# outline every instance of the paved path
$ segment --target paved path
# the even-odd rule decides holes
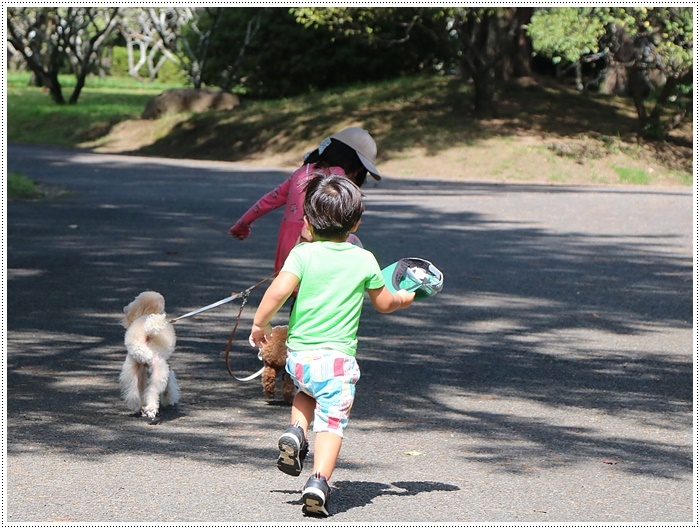
[[[655,523],[693,521],[692,192],[687,189],[544,186],[387,178],[366,187],[367,209],[359,235],[383,265],[411,254],[431,259],[446,275],[444,292],[399,314],[379,315],[366,306],[362,321],[359,359],[363,374],[334,485],[331,522]],[[285,476],[275,469],[276,439],[288,422],[288,407],[264,400],[259,382],[237,383],[226,373],[222,354],[238,306],[232,304],[177,324],[178,348],[172,362],[182,389],[182,403],[155,426],[128,414],[120,401],[117,378],[124,356],[120,309],[143,289],[163,292],[170,315],[179,315],[240,290],[270,273],[279,218],[277,212],[257,221],[247,242],[229,238],[227,228],[247,206],[287,175],[233,164],[112,156],[9,145],[7,168],[69,191],[68,196],[40,202],[14,202],[7,205],[6,522],[231,522],[323,523],[302,518],[299,491],[304,479]],[[245,341],[253,310],[246,311],[233,362],[242,375],[260,367]],[[262,292],[256,291],[249,303],[255,308]]]

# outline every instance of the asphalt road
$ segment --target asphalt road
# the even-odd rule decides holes
[[[693,426],[693,196],[686,188],[577,187],[386,178],[365,188],[367,211],[358,235],[383,266],[408,255],[431,259],[445,274],[444,292],[405,311],[383,316],[365,306],[358,359],[363,373],[338,469],[333,477],[332,523],[390,522],[525,523],[690,523],[694,521]],[[119,398],[118,376],[124,356],[120,310],[142,290],[161,291],[172,317],[201,307],[257,282],[271,271],[280,211],[258,220],[248,241],[236,241],[226,230],[253,201],[287,177],[285,172],[229,164],[104,155],[9,145],[6,166],[69,194],[43,201],[19,201],[6,204],[6,441],[4,522],[162,523],[327,523],[302,517],[299,491],[308,472],[294,479],[276,470],[276,440],[288,423],[288,407],[265,399],[258,380],[242,384],[228,377],[223,352],[239,305],[231,304],[177,324],[178,348],[171,362],[182,388],[181,405],[165,411],[157,426],[128,414]],[[233,365],[240,375],[252,373],[260,364],[245,338],[262,289],[252,295],[234,346]]]

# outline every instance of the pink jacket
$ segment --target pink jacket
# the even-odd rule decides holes
[[[280,227],[274,265],[274,273],[279,272],[291,250],[295,245],[306,240],[302,238],[302,230],[304,226],[303,215],[303,203],[305,195],[304,191],[306,183],[312,178],[320,173],[326,174],[345,175],[343,169],[339,167],[323,168],[317,169],[314,164],[306,164],[297,170],[279,186],[262,197],[248,210],[230,230],[231,234],[240,238],[245,238],[249,233],[251,224],[260,217],[280,207],[285,206],[283,217]],[[359,244],[359,239],[351,235],[350,243]]]

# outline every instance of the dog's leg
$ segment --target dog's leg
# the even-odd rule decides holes
[[[141,370],[141,366],[129,355],[127,355],[120,374],[120,382],[122,391],[122,395],[127,407],[130,411],[135,413],[140,410],[142,404],[141,399],[139,374]]]
[[[297,391],[291,376],[284,370],[282,380],[282,390],[283,398],[286,404],[292,404],[295,395]]]
[[[161,404],[164,406],[168,406],[177,404],[179,400],[180,394],[178,384],[176,379],[175,374],[172,370],[169,370],[169,374],[168,381],[166,388],[161,398]]]
[[[276,380],[277,370],[270,365],[266,364],[264,367],[261,378],[262,383],[263,391],[266,396],[271,399],[275,397],[276,384]]]
[[[146,416],[146,402],[145,391],[149,376],[149,369],[148,365],[141,363],[138,367],[138,388],[140,396],[140,408],[141,416]]]
[[[169,378],[169,367],[166,361],[160,358],[154,358],[150,367],[150,376],[145,391],[145,399],[146,405],[145,410],[147,418],[155,419],[158,413],[160,396],[165,390],[167,386]]]

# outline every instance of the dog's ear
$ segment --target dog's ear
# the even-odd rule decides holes
[[[156,292],[149,292],[151,291],[142,293],[142,314],[163,314],[165,311],[165,301],[162,295]]]
[[[159,314],[164,313],[164,306],[165,304],[163,296],[157,292],[150,291],[146,291],[139,294],[131,303],[124,307],[125,316],[122,323],[125,328],[129,327],[133,321],[141,316],[149,314]]]
[[[131,314],[131,309],[134,304],[137,301],[135,300],[124,307],[123,311],[125,315],[122,320],[122,324],[124,328],[127,328],[132,324],[134,317],[132,313]]]

